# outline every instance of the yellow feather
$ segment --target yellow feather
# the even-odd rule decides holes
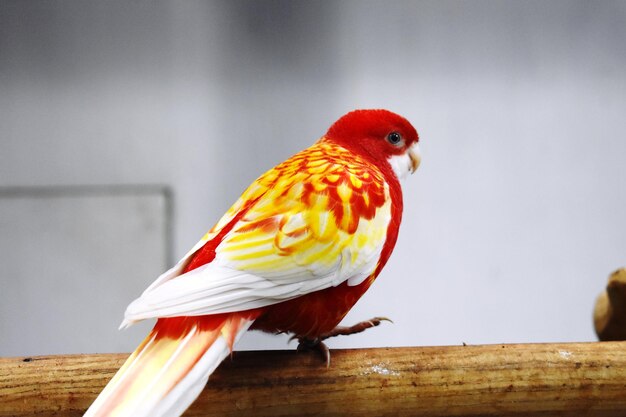
[[[321,276],[340,272],[350,274],[369,264],[379,253],[384,243],[390,215],[389,193],[381,173],[367,161],[336,145],[322,141],[282,163],[259,178],[225,216],[232,220],[240,210],[247,210],[230,232],[226,234],[216,251],[217,256],[230,267],[267,277],[289,273],[299,277],[304,275]],[[356,189],[363,207],[368,207],[372,201],[384,202],[370,219],[360,217],[360,213],[351,201]],[[334,183],[336,192],[329,190],[325,180]],[[376,186],[369,186],[364,193],[363,182],[372,183],[372,178]],[[368,193],[377,193],[383,196],[373,200]],[[222,220],[219,224],[223,227],[231,220]],[[265,220],[271,218],[276,221],[267,224]]]
[[[352,189],[346,184],[348,183],[343,182],[337,186],[337,192],[340,198],[345,202],[349,202],[352,194]]]

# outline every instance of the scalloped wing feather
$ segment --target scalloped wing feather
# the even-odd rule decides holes
[[[126,310],[125,323],[152,317],[165,317],[212,314],[245,310],[270,305],[339,284],[347,280],[349,285],[357,285],[373,273],[377,265],[391,218],[391,204],[388,187],[378,169],[365,160],[338,146],[322,140],[267,172],[251,185],[224,216],[176,266],[161,276]],[[214,261],[187,272],[181,273],[197,251],[208,242],[223,234],[222,240],[216,247]],[[220,233],[231,227],[226,234]]]

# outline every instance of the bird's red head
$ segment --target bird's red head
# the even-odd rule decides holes
[[[338,144],[356,153],[373,160],[382,166],[389,165],[397,177],[401,178],[416,170],[420,162],[418,143],[419,138],[416,130],[405,118],[387,110],[376,109],[372,110],[356,110],[346,114],[334,123],[325,135],[325,139]]]

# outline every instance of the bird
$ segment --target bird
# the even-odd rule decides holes
[[[385,109],[353,110],[339,118],[317,142],[266,172],[253,182],[223,216],[177,264],[157,278],[126,310],[120,329],[145,319],[157,319],[154,328],[130,356],[87,410],[84,416],[179,416],[193,403],[218,365],[231,353],[236,342],[248,329],[290,334],[299,341],[299,349],[316,349],[323,353],[328,363],[330,357],[324,339],[338,335],[355,333],[379,324],[385,318],[376,318],[348,327],[338,326],[343,318],[374,281],[388,261],[397,239],[403,211],[402,180],[417,169],[421,161],[418,132],[406,118]]]

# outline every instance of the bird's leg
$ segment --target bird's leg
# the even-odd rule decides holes
[[[330,351],[326,344],[323,341],[329,338],[341,335],[349,335],[362,332],[367,329],[378,326],[383,321],[393,322],[391,320],[385,317],[376,317],[369,320],[361,322],[351,326],[338,326],[329,332],[323,334],[318,337],[313,339],[302,337],[293,336],[290,340],[297,338],[299,342],[297,349],[297,351],[317,350],[321,353],[328,368],[330,364]]]

